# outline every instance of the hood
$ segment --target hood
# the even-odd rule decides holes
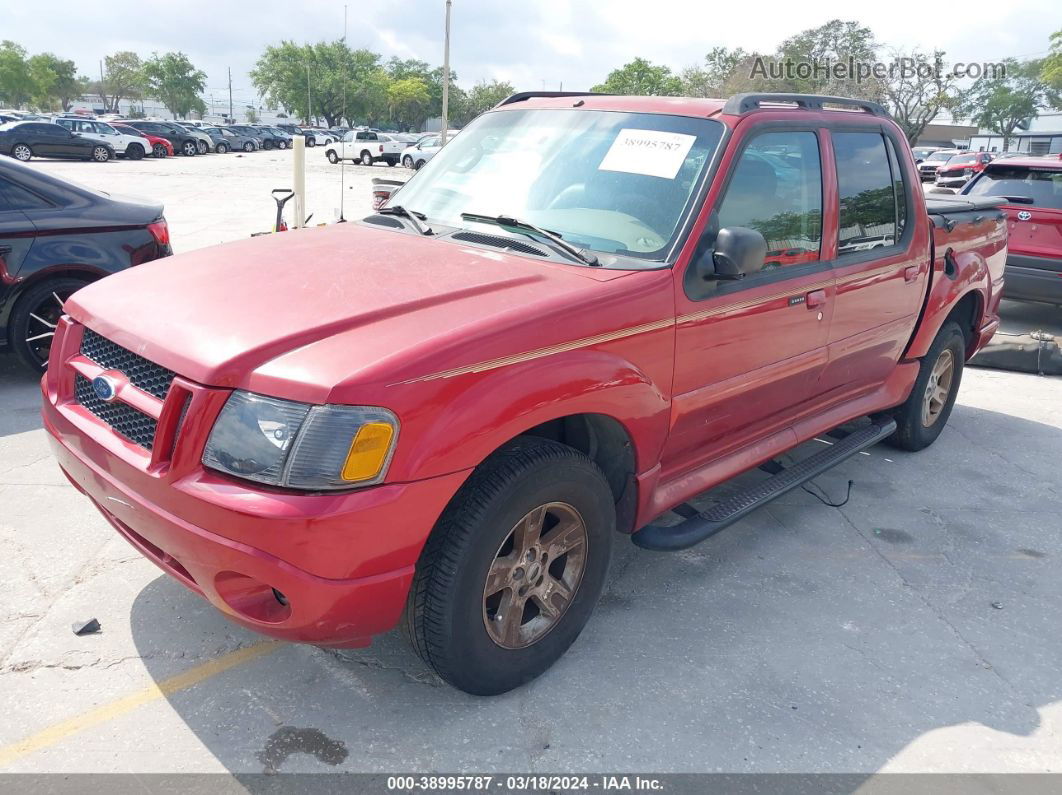
[[[469,324],[499,322],[539,306],[555,309],[569,301],[584,300],[602,282],[624,277],[633,272],[587,268],[528,258],[395,231],[377,230],[355,222],[286,232],[182,254],[126,270],[84,288],[67,301],[67,312],[75,319],[121,345],[192,380],[207,385],[233,387],[245,385],[253,371],[282,356],[288,371],[304,366],[299,379],[328,392],[330,379],[356,377],[359,373],[380,376],[380,367],[407,348],[430,346],[431,337]],[[308,363],[315,357],[301,352],[331,338],[343,338],[342,355],[325,368]]]

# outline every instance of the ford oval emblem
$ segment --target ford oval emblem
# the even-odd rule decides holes
[[[1017,216],[1018,220],[1025,221],[1030,220],[1032,216],[1030,212],[1025,210],[1017,212]]]
[[[105,402],[112,402],[116,397],[117,390],[115,382],[110,378],[101,375],[93,379],[92,386],[94,392],[99,399]]]

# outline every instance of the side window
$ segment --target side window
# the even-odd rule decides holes
[[[886,136],[885,140],[893,182],[894,198],[896,206],[896,239],[902,237],[906,221],[906,204],[905,185],[903,175],[899,165],[898,158],[892,140]]]
[[[839,205],[839,227],[838,256],[843,257],[876,248],[893,245],[898,238],[897,205],[894,183],[884,137],[879,133],[838,132],[832,136],[837,170]]]
[[[822,230],[822,179],[817,135],[809,131],[766,132],[755,136],[742,152],[718,210],[719,227],[746,227],[759,231],[766,239],[768,248],[764,268],[768,269],[817,261],[820,257]]]
[[[5,179],[0,178],[0,211],[27,210],[46,208],[51,206],[48,202],[31,192]]]
[[[356,140],[367,140],[368,138],[368,134],[363,132],[360,132],[356,134]]]

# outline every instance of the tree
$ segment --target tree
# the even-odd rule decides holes
[[[33,84],[26,56],[26,50],[15,42],[5,39],[0,45],[0,102],[5,105],[19,107],[29,100],[33,91]]]
[[[958,105],[960,93],[953,75],[944,71],[944,51],[934,51],[931,56],[915,50],[908,53],[895,50],[890,52],[894,67],[881,83],[885,105],[905,134],[910,144],[914,145],[926,127],[941,111],[954,109]]]
[[[715,47],[704,57],[704,66],[689,66],[681,73],[682,93],[686,96],[712,98],[725,97],[734,92],[729,89],[739,67],[745,64],[750,54],[740,48],[730,50],[725,47]]]
[[[195,67],[183,52],[170,52],[160,56],[156,52],[143,67],[143,74],[148,91],[163,103],[176,117],[183,118],[193,111],[201,113],[205,111],[205,104],[199,95],[205,88],[206,74]]]
[[[963,96],[956,109],[956,117],[969,119],[979,126],[1003,137],[1003,150],[1008,151],[1010,138],[1016,130],[1023,127],[1042,109],[1057,101],[1057,97],[1040,78],[1043,66],[1042,61],[1019,62],[1014,59],[1006,59],[1003,63],[1005,74],[979,78]]]
[[[248,124],[255,124],[259,121],[259,117],[254,107],[249,105],[246,109],[245,114],[245,118]]]
[[[1050,52],[1043,62],[1040,78],[1050,89],[1057,91],[1062,91],[1062,30],[1053,33],[1050,38],[1051,42]]]
[[[87,80],[78,77],[75,62],[61,59],[51,53],[40,53],[29,58],[28,65],[33,88],[31,100],[36,107],[43,110],[53,110],[57,108],[68,111],[73,101],[86,91]]]
[[[875,78],[861,80],[850,74],[839,75],[826,67],[827,63],[848,65],[849,61],[868,65],[876,61],[876,45],[872,31],[856,22],[834,19],[817,28],[807,29],[782,42],[772,61],[785,72],[778,78],[768,70],[769,88],[774,91],[821,94],[879,100],[881,96],[881,86]],[[763,70],[757,70],[751,76],[760,77]],[[803,68],[800,64],[808,64],[812,68]]]
[[[469,90],[464,96],[459,99],[456,107],[457,115],[449,114],[455,123],[466,124],[482,113],[494,107],[500,102],[515,92],[514,88],[510,83],[494,80],[489,83],[482,81]],[[455,98],[451,93],[451,104]]]
[[[683,87],[681,79],[673,74],[667,66],[653,64],[642,58],[638,57],[622,67],[611,72],[603,83],[593,87],[591,91],[615,94],[634,95],[670,96],[681,95]]]
[[[415,127],[421,127],[426,117],[426,112],[430,98],[427,86],[419,77],[408,77],[391,81],[387,89],[387,96],[390,118],[402,126],[410,128]]]
[[[104,78],[99,87],[99,94],[106,110],[119,112],[120,101],[124,98],[141,98],[145,85],[143,63],[136,53],[129,51],[121,51],[111,55],[106,56],[104,60]]]

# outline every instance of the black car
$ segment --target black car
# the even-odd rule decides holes
[[[246,134],[255,135],[262,143],[262,149],[286,149],[290,144],[290,136],[277,134],[277,132],[266,126],[251,126],[246,129],[253,131]]]
[[[5,154],[24,162],[36,157],[91,160],[105,163],[115,157],[114,149],[106,142],[76,134],[57,124],[49,122],[20,122],[0,124],[0,154]]]
[[[174,124],[159,121],[129,120],[120,123],[146,133],[160,137],[169,141],[175,151],[187,156],[193,156],[200,153],[197,139],[186,130]]]
[[[110,274],[172,253],[162,204],[119,198],[51,176],[11,160],[0,159],[0,348],[12,349],[26,365],[38,372],[46,365],[52,338],[66,299],[82,286]]]

